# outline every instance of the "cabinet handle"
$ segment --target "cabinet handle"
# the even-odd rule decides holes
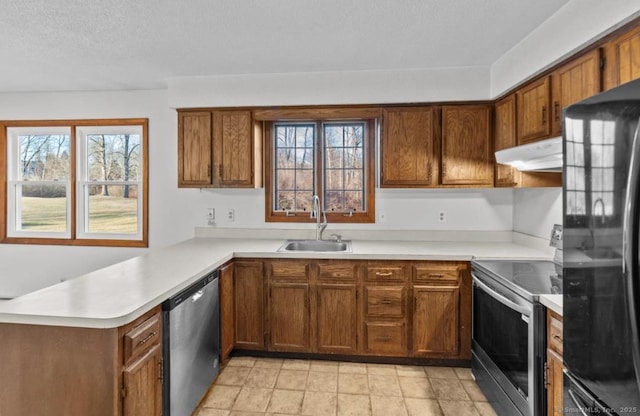
[[[157,331],[155,331],[151,333],[146,337],[142,340],[138,342],[137,346],[139,346],[143,345],[149,341],[151,339],[157,335]]]
[[[436,278],[440,278],[444,277],[444,274],[438,273],[430,273],[429,276],[430,277]]]
[[[160,380],[162,385],[164,376],[163,362],[161,359],[158,363],[158,380]]]
[[[388,277],[393,275],[393,272],[376,272],[375,275],[377,276],[384,277]]]
[[[553,333],[552,338],[555,340],[561,343],[562,343],[562,339],[559,335],[555,334],[554,335]]]
[[[221,163],[219,166],[219,170],[218,168],[219,172],[218,172],[219,174],[219,178],[222,178],[223,174],[223,167]]]
[[[376,337],[375,340],[378,341],[383,342],[387,342],[391,340],[393,338],[390,336],[379,336],[381,337]]]
[[[212,168],[211,164],[208,164],[207,167],[208,177],[211,178],[212,174]]]
[[[384,305],[388,305],[392,303],[390,300],[384,299],[382,300],[380,300],[379,304]]]
[[[559,120],[559,110],[560,106],[558,101],[555,101],[554,104],[554,118],[556,121]]]
[[[547,120],[547,111],[546,106],[543,106],[542,109],[542,124],[546,124]]]

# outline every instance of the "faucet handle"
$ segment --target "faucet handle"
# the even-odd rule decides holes
[[[341,242],[342,240],[342,235],[338,234],[331,234],[331,237],[335,237],[335,241],[337,242]]]

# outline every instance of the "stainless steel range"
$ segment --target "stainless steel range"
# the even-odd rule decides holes
[[[550,261],[472,261],[473,289],[473,321],[472,370],[478,384],[499,416],[539,416],[545,413],[544,398],[545,320],[544,308],[539,302],[539,294],[561,294],[562,282],[560,275],[562,268]]]

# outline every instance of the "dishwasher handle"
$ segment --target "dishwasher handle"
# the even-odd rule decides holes
[[[201,298],[204,294],[203,290],[200,290],[195,293],[195,294],[191,296],[191,301],[195,303],[196,302]]]
[[[162,308],[164,311],[168,311],[172,310],[184,302],[188,300],[195,302],[203,296],[205,288],[210,284],[216,282],[219,276],[217,270],[216,270],[202,278],[190,286],[168,299],[162,303]]]

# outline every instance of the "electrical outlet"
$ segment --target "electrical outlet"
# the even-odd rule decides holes
[[[440,211],[439,214],[438,219],[440,223],[446,222],[445,212],[444,211]]]
[[[228,221],[233,222],[235,219],[235,211],[233,208],[229,208],[227,212],[227,217]]]
[[[379,211],[378,216],[378,221],[381,222],[385,222],[386,220],[386,213],[383,211]]]
[[[210,220],[215,220],[215,208],[209,208],[208,211],[207,218]]]

